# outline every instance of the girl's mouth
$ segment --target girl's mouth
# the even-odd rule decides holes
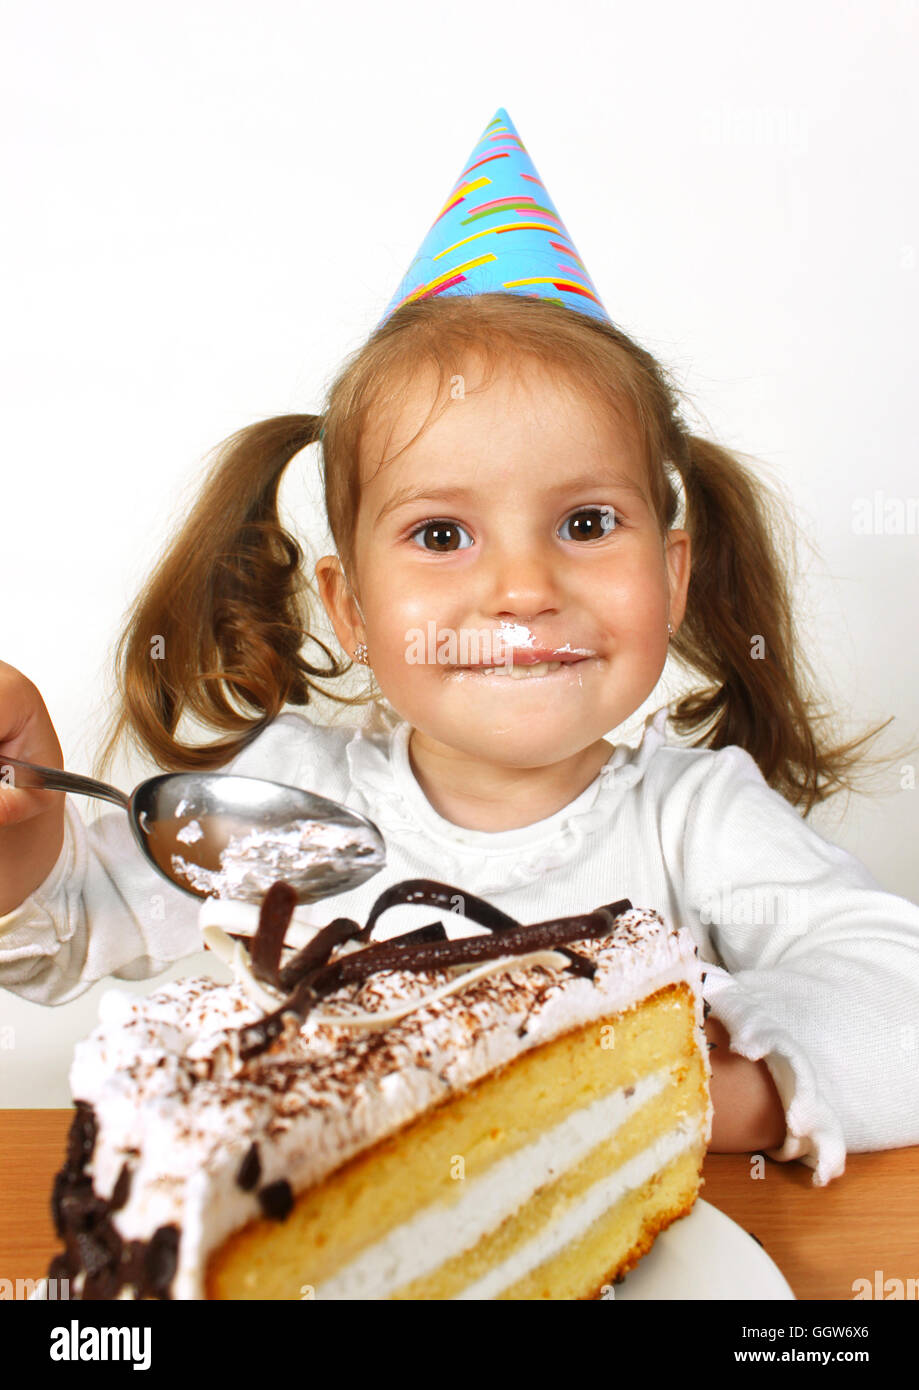
[[[486,677],[506,678],[516,681],[543,678],[573,667],[582,665],[587,658],[596,654],[586,652],[576,655],[565,654],[546,659],[534,659],[534,653],[515,651],[512,659],[497,665],[490,666],[482,664],[452,668],[457,673],[465,673]]]

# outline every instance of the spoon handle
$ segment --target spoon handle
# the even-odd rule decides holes
[[[0,753],[0,779],[8,765],[15,770],[12,784],[16,786],[39,789],[57,790],[91,796],[112,802],[126,810],[130,807],[130,798],[115,788],[91,778],[37,765]]]

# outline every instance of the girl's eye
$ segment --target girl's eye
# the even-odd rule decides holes
[[[601,538],[615,530],[618,523],[614,509],[608,506],[582,508],[571,514],[562,524],[559,533],[565,540],[589,541]]]
[[[424,523],[412,533],[412,540],[421,547],[430,551],[444,553],[467,547],[472,544],[472,539],[463,527],[454,522],[435,520]]]

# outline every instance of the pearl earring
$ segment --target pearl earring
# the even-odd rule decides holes
[[[672,625],[668,621],[667,628],[668,636],[668,640],[672,638],[673,634],[673,630]]]
[[[368,650],[366,644],[361,641],[355,649],[354,654],[354,658],[358,663],[366,665],[369,664],[368,659]]]

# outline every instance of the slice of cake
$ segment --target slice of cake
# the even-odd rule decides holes
[[[228,987],[203,978],[172,983],[144,998],[112,992],[103,997],[100,1025],[77,1049],[70,1079],[77,1106],[66,1163],[57,1177],[51,1206],[65,1249],[49,1270],[81,1298],[274,1299],[572,1299],[597,1297],[636,1263],[664,1227],[690,1209],[697,1197],[711,1119],[699,960],[690,934],[623,900],[587,914],[525,927],[468,893],[462,900],[479,933],[450,939],[440,923],[384,941],[370,940],[378,918],[396,902],[451,909],[457,889],[412,879],[383,892],[364,926],[338,917],[295,953],[283,946],[294,894],[282,883],[267,893],[249,954],[214,927],[210,901],[206,940],[234,956],[238,979]]]

